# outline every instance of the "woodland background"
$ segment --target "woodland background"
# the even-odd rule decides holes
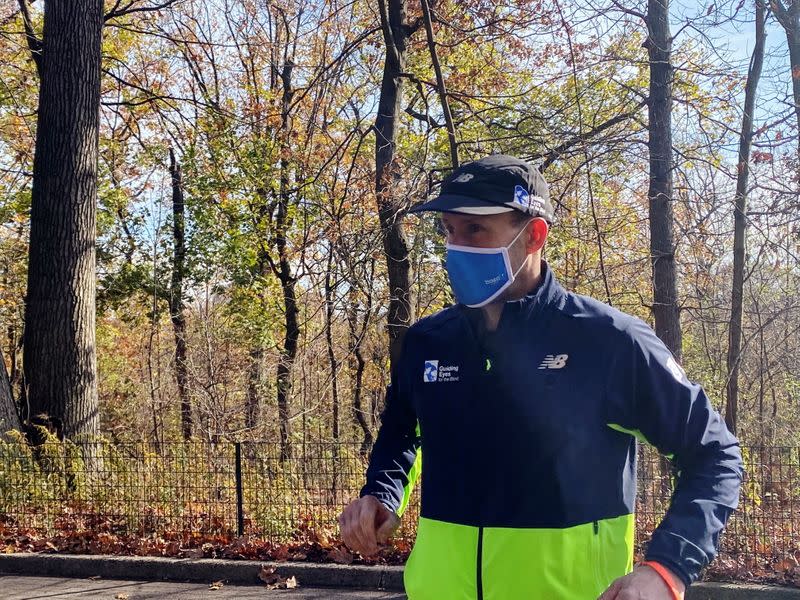
[[[800,4],[799,0],[695,2],[590,0],[328,0],[76,0],[53,2],[3,0],[0,10],[0,341],[6,371],[0,390],[0,419],[4,429],[21,428],[34,443],[48,436],[144,443],[155,451],[182,440],[267,442],[289,460],[300,441],[354,443],[365,457],[374,439],[392,363],[408,324],[453,302],[441,263],[444,244],[433,218],[406,216],[407,208],[431,195],[454,165],[498,151],[535,161],[545,173],[557,211],[545,256],[566,288],[598,298],[650,321],[693,379],[699,381],[745,445],[800,447]]]

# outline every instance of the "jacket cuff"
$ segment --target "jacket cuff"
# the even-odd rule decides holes
[[[645,554],[645,559],[658,562],[672,571],[680,578],[687,587],[699,578],[700,572],[708,563],[708,557],[699,547],[688,540],[676,534],[657,530],[654,534]]]
[[[370,495],[379,500],[387,509],[396,514],[399,505],[394,495],[390,493],[372,490],[365,486],[360,492],[359,497]]]

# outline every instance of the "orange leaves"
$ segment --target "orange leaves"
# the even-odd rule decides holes
[[[768,152],[754,151],[752,154],[752,159],[755,164],[772,162],[773,158],[773,154]]]

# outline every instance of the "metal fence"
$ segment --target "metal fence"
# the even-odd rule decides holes
[[[251,535],[271,541],[302,540],[310,534],[336,535],[338,513],[360,490],[366,465],[358,444],[308,443],[294,445],[292,459],[282,461],[276,443],[178,443],[162,447],[158,454],[148,444],[49,443],[34,450],[22,443],[0,443],[0,518],[5,524],[46,535],[88,530],[120,535],[152,536],[178,532],[190,537]],[[783,562],[800,559],[800,447],[749,447],[742,448],[747,470],[740,504],[721,541],[720,559],[734,560],[739,566],[766,569],[780,569]],[[648,448],[641,448],[639,460],[639,492],[637,500],[637,549],[642,547],[668,507],[673,483],[668,465]],[[398,535],[407,541],[413,539],[418,508],[416,493]]]

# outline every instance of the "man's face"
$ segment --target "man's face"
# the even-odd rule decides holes
[[[488,248],[507,246],[514,238],[523,226],[512,212],[494,214],[492,215],[472,215],[452,213],[441,213],[440,217],[447,243],[454,245]],[[520,245],[524,247],[524,242],[520,242]],[[521,238],[527,237],[523,234]]]

